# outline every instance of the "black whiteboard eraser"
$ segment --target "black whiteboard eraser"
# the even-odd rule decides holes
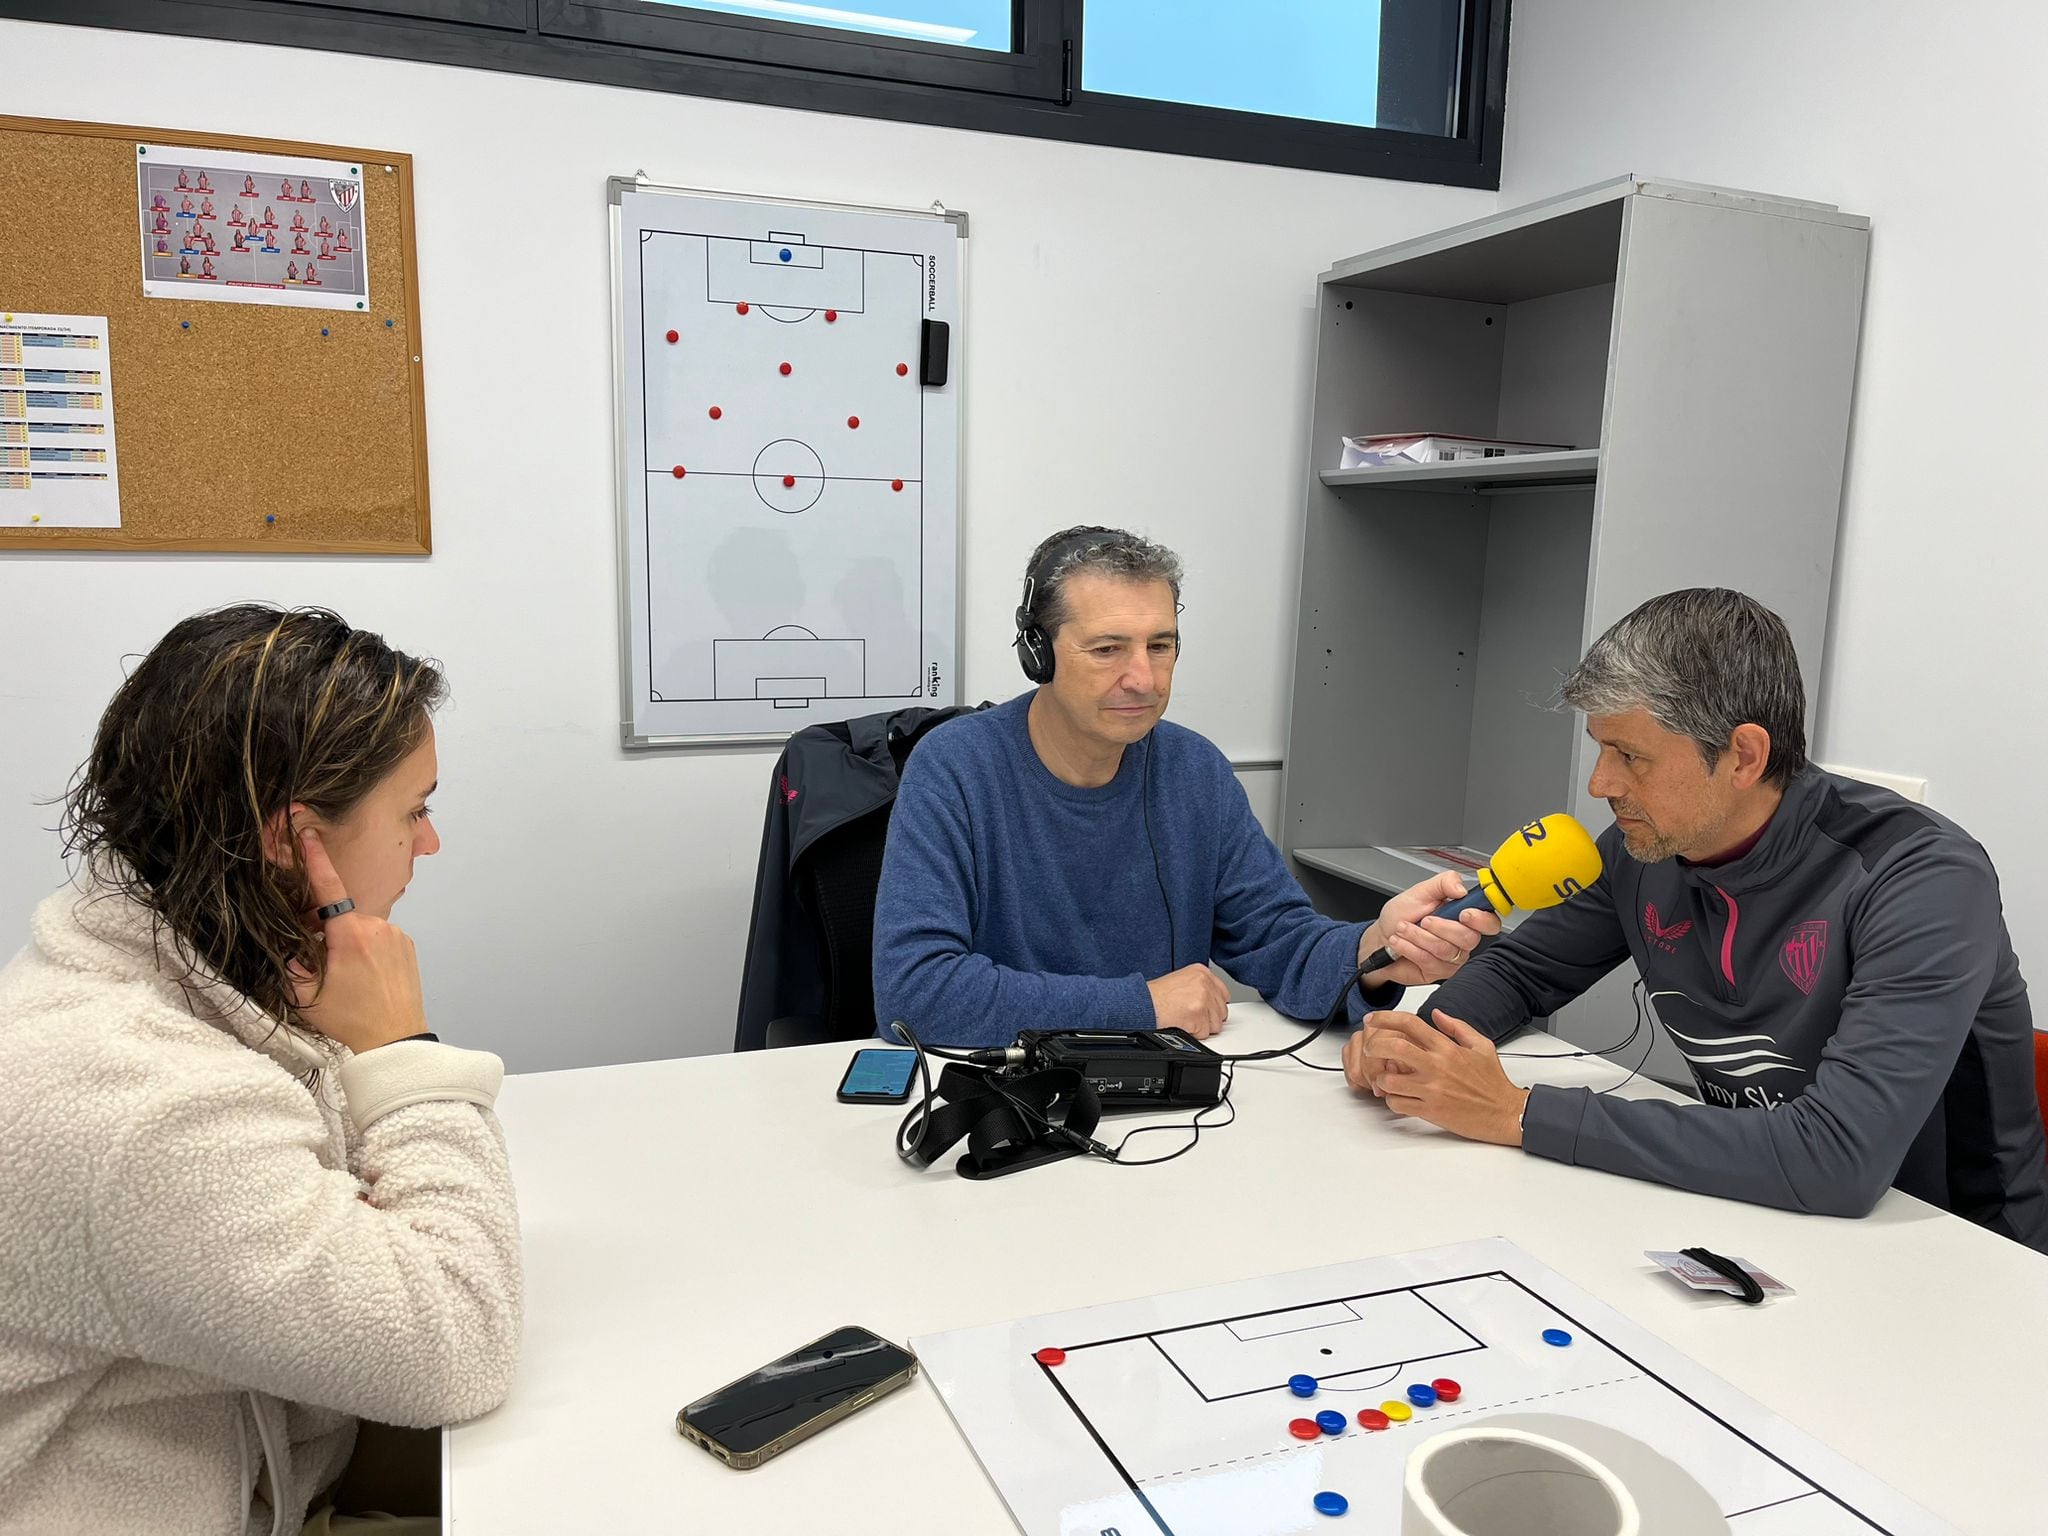
[[[922,322],[920,366],[920,381],[927,386],[942,386],[947,383],[950,345],[950,327],[948,322],[927,319]]]

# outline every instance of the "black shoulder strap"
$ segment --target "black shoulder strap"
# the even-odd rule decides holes
[[[1088,1150],[1101,1113],[1099,1097],[1077,1070],[1052,1067],[1016,1076],[999,1075],[985,1068],[952,1061],[943,1069],[930,1106],[905,1157],[926,1167],[965,1137],[968,1147],[956,1166],[963,1177],[989,1179]]]

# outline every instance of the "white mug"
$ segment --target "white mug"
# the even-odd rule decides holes
[[[1613,1472],[1584,1452],[1557,1439],[1519,1429],[1481,1425],[1436,1435],[1419,1447],[1408,1459],[1404,1481],[1402,1536],[1642,1536],[1641,1518],[1637,1503]]]

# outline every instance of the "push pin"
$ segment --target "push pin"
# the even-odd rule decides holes
[[[191,327],[191,323],[188,319],[180,322],[182,330],[189,330]]]
[[[324,338],[329,336],[329,328],[323,327],[320,331],[320,335]]]
[[[273,525],[277,522],[277,518],[276,514],[265,514],[265,521],[267,525]]]

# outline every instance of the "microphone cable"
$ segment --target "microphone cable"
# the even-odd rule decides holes
[[[1606,1047],[1560,1053],[1542,1052],[1512,1052],[1496,1051],[1497,1057],[1518,1059],[1559,1060],[1601,1057],[1627,1049],[1645,1029],[1645,984],[1640,975],[1633,985],[1631,993],[1635,1012],[1635,1025],[1623,1039]],[[1625,1078],[1607,1088],[1594,1090],[1596,1097],[1614,1093],[1641,1074],[1655,1045],[1654,1030],[1640,1059]],[[1650,1011],[1650,1019],[1655,1020],[1653,1007]]]
[[[1342,1071],[1342,1066],[1330,1067],[1306,1061],[1298,1054],[1336,1025],[1338,1020],[1344,1016],[1350,991],[1355,986],[1360,986],[1362,1001],[1371,1002],[1364,996],[1362,981],[1370,966],[1362,962],[1351,973],[1321,1020],[1313,1024],[1299,1040],[1287,1045],[1242,1053],[1217,1053],[1227,1062],[1272,1060],[1286,1057],[1293,1058],[1298,1064],[1315,1070]]]

